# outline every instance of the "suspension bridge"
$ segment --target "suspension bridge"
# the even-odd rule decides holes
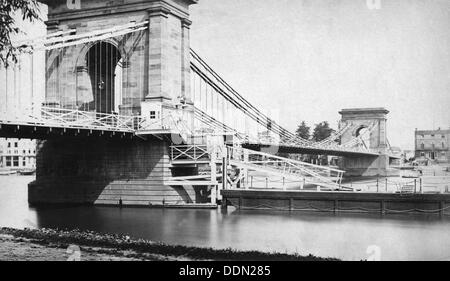
[[[154,204],[151,202],[200,202],[201,193],[207,192],[211,202],[220,197],[220,189],[251,188],[250,178],[262,173],[281,178],[282,182],[290,181],[302,188],[313,186],[319,190],[350,190],[340,183],[346,167],[368,173],[385,173],[392,157],[386,135],[387,110],[380,108],[342,110],[338,130],[324,140],[317,142],[301,138],[281,125],[266,111],[257,107],[237,91],[216,72],[189,46],[189,5],[198,1],[137,1],[132,3],[107,5],[106,1],[86,1],[77,9],[67,6],[65,1],[41,1],[49,5],[49,17],[46,36],[16,42],[17,46],[26,46],[28,51],[19,56],[18,61],[1,70],[2,80],[0,119],[0,137],[41,139],[38,146],[37,180],[30,187],[30,201],[38,202],[63,200],[112,204],[123,196],[128,204]],[[340,156],[344,159],[342,168],[322,166],[277,156],[277,152],[284,153],[330,155]],[[157,189],[162,185],[175,188]],[[85,184],[81,191],[75,186]]]

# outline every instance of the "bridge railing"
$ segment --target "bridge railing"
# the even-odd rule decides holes
[[[209,154],[207,149],[207,145],[175,145],[177,146],[172,146],[170,147],[171,151],[171,161],[190,161],[194,162],[204,160],[209,160]]]
[[[23,121],[23,123],[29,124],[60,127],[68,128],[89,129],[124,132],[133,132],[139,127],[141,116],[126,116],[113,113],[103,113],[87,111],[82,111],[74,109],[69,109],[53,107],[48,107],[42,106],[38,111],[34,110],[31,112],[40,112],[36,114],[31,114],[22,118],[18,119],[18,121]]]

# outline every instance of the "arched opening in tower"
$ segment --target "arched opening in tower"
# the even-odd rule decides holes
[[[366,127],[360,127],[356,132],[356,137],[360,137],[360,138],[365,146],[368,148],[372,147],[371,146],[370,141],[370,130]]]
[[[122,60],[121,55],[117,47],[110,43],[106,42],[99,42],[92,46],[86,55],[86,63],[91,84],[93,101],[84,110],[102,113],[109,113],[118,112],[119,106],[121,102],[122,76]]]

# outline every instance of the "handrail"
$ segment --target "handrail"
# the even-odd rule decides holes
[[[205,156],[209,157],[209,155],[208,150],[206,145],[172,145],[174,146],[170,146],[171,150],[171,159],[172,161],[177,160],[192,160],[196,161],[204,157]]]
[[[286,158],[285,158],[271,154],[262,152],[260,151],[256,151],[248,149],[240,148],[241,150],[245,150],[252,153],[252,154],[256,154],[264,156],[278,159],[282,161],[288,161],[293,163],[297,163],[301,165],[306,166],[322,169],[338,172],[345,172],[345,171],[329,167],[317,165],[292,159]]]
[[[109,113],[103,113],[91,111],[84,111],[52,107],[41,107],[40,109],[41,113],[39,117],[35,118],[36,120],[50,124],[63,124],[72,127],[90,129],[100,129],[116,131],[134,132],[136,130],[140,120],[140,116],[128,116]]]
[[[325,185],[340,186],[344,172],[344,171],[332,168],[312,164],[290,159],[258,151],[235,147],[228,146],[230,162],[237,164],[240,163],[236,161],[242,161],[243,165],[255,165],[277,170],[281,173],[295,175],[295,170],[300,171],[300,175],[305,179],[305,174],[318,180]],[[254,155],[268,158],[267,161],[254,161],[249,158]],[[331,176],[332,172],[338,174],[333,178],[337,178],[335,181],[322,175],[320,174],[325,172]],[[277,164],[282,163],[282,172],[279,166],[270,165],[272,162]],[[249,159],[242,159],[243,156]],[[235,160],[237,156],[238,160]],[[272,160],[276,158],[276,161]],[[263,165],[268,163],[269,165]]]

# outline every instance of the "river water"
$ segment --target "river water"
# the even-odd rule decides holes
[[[361,214],[343,214],[263,211],[239,211],[231,209],[226,213],[216,210],[155,209],[143,208],[124,208],[84,206],[80,207],[60,207],[30,208],[27,202],[27,184],[34,179],[29,176],[0,176],[0,226],[20,228],[40,228],[44,227],[92,230],[101,232],[127,234],[134,238],[141,238],[173,244],[190,245],[219,248],[231,247],[236,249],[286,252],[304,254],[312,254],[325,257],[335,257],[347,260],[358,260],[373,257],[385,260],[450,260],[450,218],[440,218],[435,215],[389,215],[385,216]]]

